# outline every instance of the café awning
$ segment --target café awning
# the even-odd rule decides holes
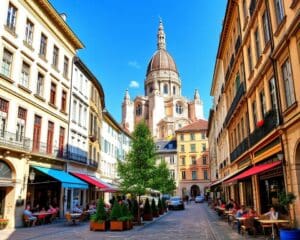
[[[105,183],[99,179],[95,177],[87,175],[88,174],[78,173],[72,172],[73,175],[88,183],[97,187],[101,190],[99,191],[108,192],[115,192],[116,190],[109,185]]]
[[[275,161],[277,162],[263,164],[255,166],[236,176],[226,181],[225,183],[229,183],[246,178],[251,176],[254,175],[258,174],[271,169],[281,164],[281,161]]]
[[[67,188],[72,188],[87,189],[88,187],[88,185],[84,182],[77,178],[61,170],[57,170],[55,169],[42,167],[36,166],[31,166],[35,169],[61,182],[62,183],[62,187]]]

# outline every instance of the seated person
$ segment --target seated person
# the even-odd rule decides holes
[[[41,213],[46,213],[46,211],[44,207],[43,207],[40,212]]]
[[[267,216],[269,216],[269,219],[272,220],[277,220],[278,218],[278,212],[276,212],[274,207],[271,207],[269,212],[268,212],[262,215]]]
[[[248,212],[248,217],[258,217],[258,215],[256,211],[255,211],[253,207],[251,207]]]
[[[40,210],[41,209],[39,204],[37,204],[34,208],[33,206],[32,212],[39,212]]]
[[[78,204],[76,204],[73,208],[73,212],[76,213],[82,213],[83,212],[81,208],[80,208]]]
[[[247,214],[247,212],[244,205],[243,204],[239,210],[237,210],[235,217],[237,218],[241,217],[246,214]],[[237,228],[239,234],[241,230],[241,223],[238,219],[237,224]]]
[[[56,211],[56,207],[55,209],[50,203],[49,208],[47,211],[49,213],[56,213],[57,209]]]
[[[92,201],[89,205],[89,208],[87,209],[92,210],[96,209],[96,205],[95,202]]]
[[[30,205],[27,205],[24,211],[23,212],[24,216],[25,216],[30,220],[28,221],[32,222],[32,226],[35,226],[36,220],[37,222],[37,217],[33,216],[31,211],[30,210]]]

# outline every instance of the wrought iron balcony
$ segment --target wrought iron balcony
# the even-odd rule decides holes
[[[267,135],[278,125],[278,119],[277,112],[274,110],[270,110],[272,111],[267,112],[265,118],[264,118],[262,126],[256,128],[250,135],[250,144],[251,148],[253,146]]]
[[[70,160],[75,161],[86,164],[87,162],[87,156],[84,156],[84,155],[72,152],[68,152],[67,157]]]
[[[61,150],[56,146],[50,146],[49,144],[42,142],[37,142],[30,140],[30,148],[32,153],[35,153],[47,156],[54,157],[65,158],[66,153],[63,149]]]
[[[1,146],[18,150],[29,151],[30,151],[30,140],[29,138],[25,138],[18,134],[0,130],[0,146]]]
[[[98,162],[92,159],[89,159],[88,164],[90,166],[96,168],[98,168]]]
[[[241,36],[239,35],[236,41],[235,46],[235,53],[236,55],[241,45]]]
[[[239,87],[233,100],[228,112],[225,119],[225,125],[227,125],[237,106],[245,92],[244,82],[241,82],[241,83]]]
[[[249,144],[248,137],[244,139],[230,154],[230,159],[231,163],[233,162],[240,156],[249,149]]]

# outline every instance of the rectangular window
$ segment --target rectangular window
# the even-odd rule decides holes
[[[61,157],[63,156],[64,150],[64,140],[65,132],[65,128],[61,127],[60,126],[59,137],[59,149],[58,156]]]
[[[208,180],[208,171],[209,170],[205,169],[203,171],[204,180]]]
[[[29,45],[32,46],[33,42],[33,38],[34,24],[28,19],[27,18],[26,25],[25,33],[25,37],[24,41]]]
[[[47,38],[42,32],[41,36],[40,45],[39,55],[44,58],[46,58],[47,46]]]
[[[11,31],[15,32],[16,25],[17,9],[15,6],[10,3],[9,4],[8,10],[7,14],[6,25]]]
[[[191,163],[192,165],[196,165],[197,163],[196,158],[197,157],[193,156],[191,158]]]
[[[182,173],[182,178],[183,180],[186,179],[186,172],[184,171],[180,172]]]
[[[39,152],[40,150],[40,142],[41,130],[42,118],[40,116],[36,115],[34,117],[34,125],[33,138],[33,142],[32,151],[35,152]]]
[[[25,62],[23,62],[22,65],[20,80],[20,85],[25,86],[23,87],[29,88],[29,83],[30,69],[30,65]]]
[[[50,121],[48,123],[47,143],[47,148],[46,150],[47,154],[52,154],[53,141],[54,127],[54,123]]]
[[[82,126],[82,106],[83,105],[79,104],[78,118],[78,122],[79,126]]]
[[[204,156],[202,158],[203,165],[206,165],[207,163],[207,158],[208,157]]]
[[[69,61],[68,57],[64,56],[64,60],[63,71],[63,76],[66,78],[68,78],[68,73],[69,65]]]
[[[76,115],[77,105],[77,101],[75,100],[73,100],[72,113],[72,121],[76,122]]]
[[[13,58],[13,54],[9,51],[6,49],[4,49],[3,56],[2,60],[1,73],[7,77],[11,77],[12,65]]]
[[[3,137],[4,137],[5,131],[6,129],[7,117],[9,105],[9,102],[1,98],[0,99],[0,136]]]
[[[243,140],[245,136],[244,127],[244,120],[245,119],[241,118],[241,136]]]
[[[264,92],[263,89],[260,93],[260,102],[261,106],[262,116],[265,117],[266,113],[266,101]]]
[[[197,178],[197,171],[192,171],[192,180],[196,180]]]
[[[50,88],[50,103],[54,105],[55,105],[56,99],[56,84],[52,82]]]
[[[170,170],[170,175],[172,179],[175,179],[175,170]]]
[[[67,92],[64,90],[62,90],[61,103],[61,110],[62,112],[66,112],[66,108],[67,98]]]
[[[195,140],[195,134],[193,133],[190,134],[190,139],[191,141]]]
[[[44,84],[44,75],[40,73],[38,73],[37,83],[36,88],[36,94],[40,96],[43,96]]]
[[[190,144],[190,152],[196,152],[196,145],[194,144]]]
[[[180,140],[183,141],[184,141],[184,134],[180,134]]]
[[[260,40],[259,31],[258,26],[255,31],[255,38],[256,52],[257,62],[260,57],[261,55],[261,49]]]
[[[271,102],[272,108],[272,110],[277,110],[277,101],[276,94],[275,79],[272,77],[269,81],[269,89]]]
[[[185,157],[181,157],[181,161],[182,165],[185,165]]]
[[[19,107],[18,110],[17,122],[16,131],[16,141],[22,142],[24,139],[25,132],[26,120],[27,114],[27,110],[21,107]]]
[[[284,17],[284,12],[282,2],[282,0],[274,0],[275,9],[276,15],[277,24],[279,25],[283,19]]]
[[[54,44],[53,51],[52,62],[52,66],[56,68],[58,67],[59,53],[59,48],[55,45]]]
[[[262,16],[263,28],[264,34],[264,38],[265,46],[270,40],[270,29],[269,24],[268,15],[267,11],[265,11]]]
[[[285,94],[286,106],[287,108],[292,105],[295,101],[294,88],[292,74],[291,68],[290,61],[288,58],[283,64],[281,68],[282,72],[282,76],[284,85]]]
[[[254,129],[257,123],[257,111],[256,106],[256,102],[255,99],[252,103],[253,118],[253,119]]]
[[[185,148],[184,145],[181,145],[181,152],[185,152]]]
[[[174,156],[172,154],[170,157],[170,164],[173,165],[174,163]]]
[[[205,133],[201,133],[201,139],[205,140],[204,139],[206,138],[206,134]]]
[[[248,61],[249,69],[249,74],[250,74],[253,68],[252,57],[251,51],[251,47],[249,46],[247,50]]]
[[[202,145],[202,151],[206,151],[206,144],[204,142]]]

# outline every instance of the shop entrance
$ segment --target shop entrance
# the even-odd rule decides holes
[[[4,216],[5,200],[6,192],[6,188],[2,188],[1,186],[0,191],[0,218],[3,218]]]
[[[192,185],[191,188],[191,195],[192,199],[195,199],[196,196],[200,195],[200,190],[199,186],[195,185]]]

